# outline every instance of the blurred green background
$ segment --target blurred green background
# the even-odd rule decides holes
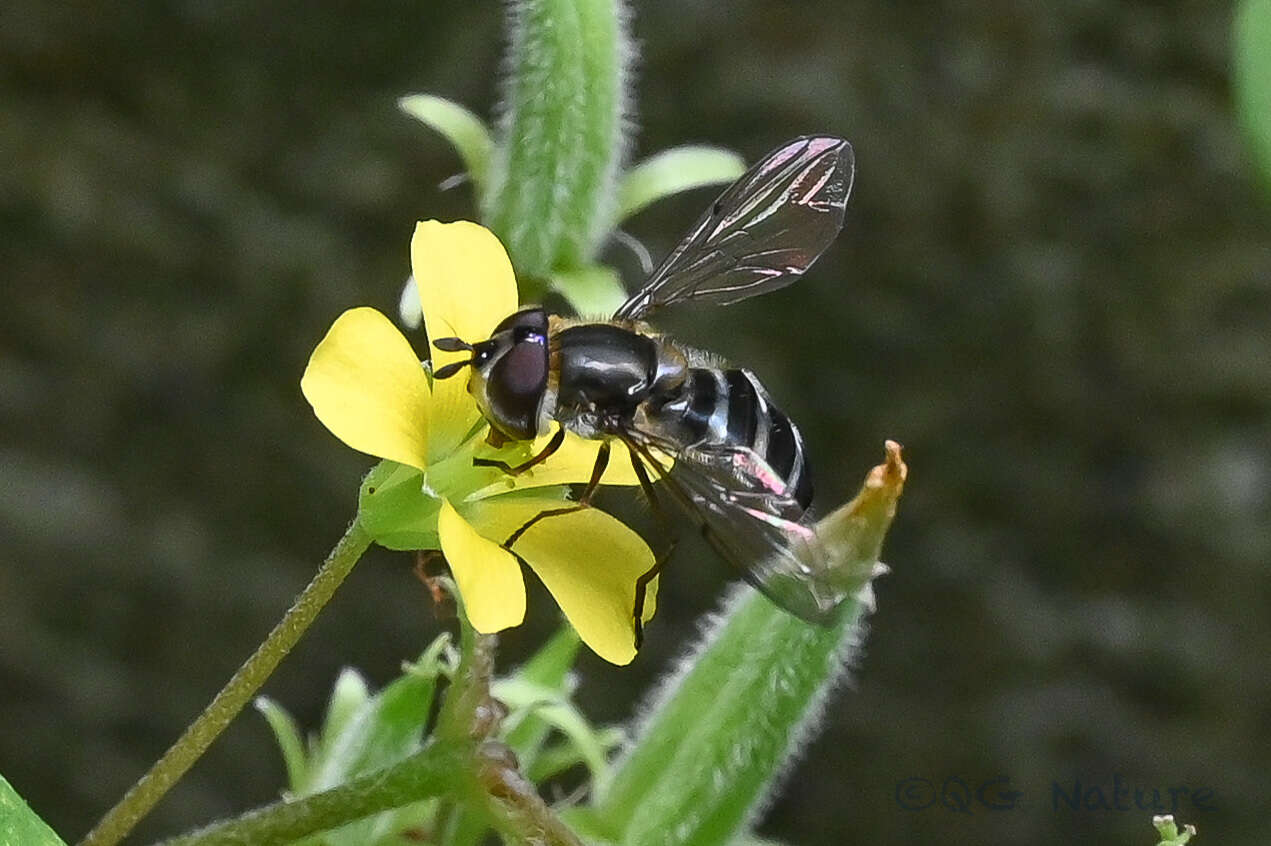
[[[806,431],[825,506],[850,493],[890,436],[905,444],[911,481],[885,554],[895,572],[878,585],[879,607],[853,689],[840,691],[760,830],[790,843],[1152,843],[1148,812],[1053,810],[1051,782],[1212,789],[1214,810],[1179,809],[1207,844],[1264,842],[1271,747],[1271,353],[1271,210],[1234,124],[1230,78],[1232,9],[1222,3],[751,1],[636,3],[638,157],[683,142],[722,143],[753,159],[789,136],[824,131],[851,138],[860,167],[844,236],[798,287],[730,309],[684,313],[670,323],[683,337],[752,366]],[[276,620],[352,517],[358,477],[370,464],[323,431],[297,389],[307,355],[338,312],[355,304],[395,308],[415,219],[472,217],[471,190],[437,188],[460,164],[446,143],[395,110],[398,95],[427,90],[490,113],[503,38],[499,3],[11,2],[0,26],[0,274],[0,771],[65,838],[78,837],[171,742]],[[338,668],[353,664],[382,684],[439,629],[406,554],[369,555],[266,690],[314,727]],[[630,669],[582,661],[582,704],[599,721],[619,721],[678,653],[730,574],[713,558],[688,554],[675,560],[645,650]],[[264,720],[245,713],[139,831],[151,839],[274,798],[284,775]],[[903,810],[894,791],[903,778],[983,780],[1004,774],[1023,795],[1014,811]],[[628,229],[660,255],[712,198],[709,190],[650,207]],[[528,625],[503,638],[508,666],[528,654],[555,626],[555,607],[539,593]]]

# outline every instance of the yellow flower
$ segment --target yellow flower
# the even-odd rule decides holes
[[[627,664],[635,656],[633,609],[637,579],[653,567],[654,556],[639,535],[605,512],[587,507],[542,519],[507,543],[521,527],[544,510],[567,508],[565,485],[585,483],[590,477],[599,443],[568,433],[563,445],[549,460],[514,478],[495,468],[473,466],[473,458],[495,458],[513,466],[539,451],[550,435],[534,444],[510,444],[496,450],[485,443],[486,427],[461,375],[433,382],[405,337],[379,311],[359,307],[341,314],[313,353],[300,385],[319,420],[347,446],[386,460],[363,484],[361,516],[379,543],[395,548],[432,542],[441,549],[449,563],[472,626],[487,634],[522,623],[526,598],[521,563],[527,564],[545,585],[586,644],[599,655],[614,664]],[[494,235],[475,223],[419,222],[411,244],[412,266],[430,339],[456,336],[471,342],[485,340],[498,322],[517,308],[516,282],[505,250]],[[602,484],[637,485],[625,450],[616,442]],[[435,369],[464,356],[432,348]],[[653,616],[656,579],[645,602],[644,619]],[[392,517],[371,519],[376,508]]]

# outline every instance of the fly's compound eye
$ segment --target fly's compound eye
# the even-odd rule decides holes
[[[515,335],[515,340],[520,341],[525,337],[523,333],[529,330],[546,336],[548,329],[548,319],[545,311],[541,307],[531,306],[515,312],[502,320],[495,328],[492,334],[496,335],[505,331],[513,331]]]
[[[508,434],[521,439],[532,439],[537,433],[537,419],[547,385],[549,362],[548,346],[544,335],[525,326],[515,329],[513,346],[492,366],[487,383],[487,395],[498,424]]]

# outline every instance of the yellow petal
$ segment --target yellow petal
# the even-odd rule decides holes
[[[312,354],[301,381],[301,390],[321,422],[338,438],[356,450],[423,469],[427,468],[427,450],[430,404],[427,376],[410,344],[385,316],[371,308],[354,308],[340,315]]]
[[[476,223],[461,221],[447,224],[435,221],[418,222],[412,242],[412,268],[419,291],[425,324],[432,337],[456,336],[472,342],[486,339],[496,324],[517,309],[517,293],[514,273],[505,249],[494,234]]]
[[[591,478],[601,441],[582,438],[572,432],[567,432],[565,441],[555,453],[541,464],[517,476],[513,476],[500,472],[491,483],[480,488],[465,499],[473,500],[516,490],[567,484],[586,484]],[[475,452],[476,457],[499,460],[511,466],[516,466],[539,454],[547,445],[559,425],[553,421],[549,433],[531,443],[509,444],[497,450],[483,444]],[[626,486],[638,485],[639,481],[632,468],[629,452],[621,441],[612,440],[609,460],[600,484]],[[650,475],[656,481],[656,475]]]
[[[521,624],[525,616],[526,598],[523,578],[517,558],[493,541],[484,537],[447,502],[443,501],[438,518],[438,531],[442,548],[460,592],[469,621],[478,632],[492,633]]]
[[[640,536],[613,517],[595,508],[584,508],[540,520],[518,537],[511,547],[540,577],[584,642],[603,659],[620,665],[629,663],[635,656],[633,613],[637,580],[654,566],[655,558]],[[569,507],[559,500],[513,496],[495,497],[472,505],[466,512],[474,527],[487,537],[503,540],[543,510]],[[642,618],[650,620],[655,609],[657,579],[649,585]]]
[[[487,339],[497,323],[516,310],[518,301],[513,269],[503,246],[490,231],[474,223],[463,221],[447,224],[436,221],[424,221],[417,224],[411,247],[413,274],[418,287],[424,322],[430,341],[451,336],[473,343]],[[471,428],[479,414],[473,401],[466,391],[468,377],[466,371],[434,383],[434,422],[430,443],[435,461],[451,450]],[[467,352],[449,353],[432,347],[434,369],[468,357]]]
[[[510,536],[530,520],[544,511],[565,508],[572,508],[577,505],[569,501],[533,494],[517,494],[487,498],[480,501],[464,503],[458,506],[459,512],[482,536],[503,546]]]

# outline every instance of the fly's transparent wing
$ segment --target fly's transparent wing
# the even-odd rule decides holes
[[[827,554],[808,521],[804,508],[780,490],[782,484],[764,460],[748,448],[730,445],[678,448],[642,431],[631,431],[622,436],[634,458],[643,461],[666,483],[656,489],[667,491],[701,531],[706,540],[751,583],[781,608],[809,622],[825,624],[849,592],[834,585],[826,571]],[[670,468],[659,454],[674,455]]]
[[[837,137],[815,136],[796,139],[771,152],[722,194],[641,288],[614,313],[614,320],[639,319],[658,308],[680,302],[695,301],[726,305],[789,285],[809,268],[834,239],[841,228],[854,176],[854,157],[850,143]]]

